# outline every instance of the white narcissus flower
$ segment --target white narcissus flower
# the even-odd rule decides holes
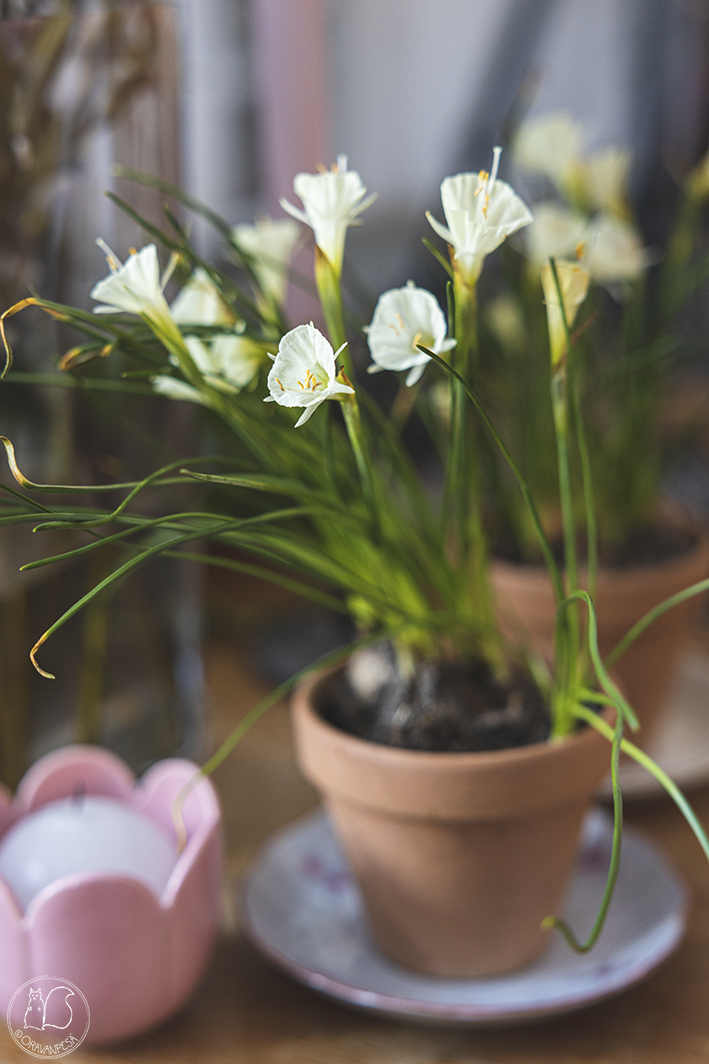
[[[194,336],[185,336],[185,343],[193,361],[206,383],[217,390],[229,394],[236,394],[248,385],[256,375],[263,358],[263,347],[246,337],[230,334],[214,337],[209,343]],[[154,390],[171,397],[205,403],[205,398],[196,388],[174,377],[160,375],[153,378],[151,382]],[[172,356],[170,361],[177,365],[177,360]]]
[[[336,379],[336,358],[342,348],[335,353],[325,336],[311,324],[298,326],[283,336],[268,377],[269,395],[264,402],[274,401],[283,406],[306,408],[294,427],[299,427],[307,421],[321,403],[328,399],[339,399],[341,395],[354,394],[354,389]]]
[[[256,342],[230,331],[207,339],[188,334],[184,335],[184,343],[195,366],[208,385],[227,394],[235,394],[248,385],[256,374],[263,357],[263,347]],[[172,316],[186,332],[190,326],[238,328],[244,324],[239,322],[204,268],[196,268],[171,305]],[[159,375],[152,379],[152,386],[159,393],[173,398],[205,403],[206,399],[198,389],[175,377]],[[169,357],[173,365],[180,365],[174,354]]]
[[[570,258],[576,256],[580,245],[584,244],[587,238],[587,219],[582,215],[548,201],[535,204],[533,222],[526,230],[524,235],[527,256],[533,264],[542,265],[548,262],[549,258]]]
[[[492,172],[464,173],[444,179],[441,188],[441,198],[448,227],[443,226],[427,211],[427,217],[434,231],[453,247],[454,255],[467,282],[472,284],[477,280],[485,257],[493,251],[510,235],[533,221],[533,216],[527,207],[506,182],[496,179],[501,148],[495,147]]]
[[[618,146],[608,146],[587,155],[584,150],[586,136],[583,125],[565,111],[548,113],[528,120],[520,128],[512,144],[513,157],[520,168],[530,173],[543,175],[553,182],[568,199],[584,208],[597,208],[624,218],[628,215],[628,181],[631,162],[630,152]]]
[[[446,339],[447,330],[445,316],[434,296],[429,292],[415,286],[410,280],[405,287],[387,291],[379,299],[370,325],[365,328],[373,364],[368,367],[368,372],[374,373],[385,369],[395,371],[410,370],[406,380],[407,386],[411,386],[419,380],[430,357],[417,349],[420,344],[439,354],[449,351],[456,343],[455,339]]]
[[[570,114],[563,111],[555,111],[528,119],[521,125],[514,138],[511,149],[515,163],[523,170],[533,174],[541,174],[547,177],[557,186],[564,186],[573,176],[574,172],[581,163],[585,136],[584,127]]]
[[[208,383],[219,390],[233,394],[241,390],[249,384],[256,374],[263,358],[263,350],[262,346],[246,337],[230,334],[213,337],[208,344],[195,337],[190,336],[185,338],[188,349],[198,369]]]
[[[586,263],[594,280],[601,284],[610,284],[637,279],[652,261],[652,254],[648,249],[643,247],[637,231],[630,223],[610,215],[599,214],[590,227]]]
[[[313,229],[315,242],[328,259],[338,278],[341,273],[346,231],[349,226],[355,224],[357,218],[376,198],[376,193],[366,198],[366,188],[357,172],[347,170],[347,157],[341,154],[331,171],[324,171],[316,174],[302,173],[297,174],[293,183],[294,190],[301,200],[304,209],[300,210],[282,197],[280,204],[284,210]]]
[[[615,146],[610,146],[594,153],[587,158],[584,165],[584,180],[588,200],[595,207],[622,217],[628,213],[628,185],[631,162],[630,153],[625,149]]]
[[[291,219],[280,219],[274,220],[268,217],[262,217],[253,224],[240,224],[233,229],[234,242],[251,258],[253,271],[265,297],[270,299],[278,306],[282,306],[285,300],[287,285],[287,272],[300,232],[298,226]]]
[[[160,277],[160,268],[155,244],[147,245],[139,251],[131,253],[123,265],[102,239],[96,241],[107,256],[110,274],[95,285],[90,296],[102,304],[93,308],[95,313],[111,313],[122,312],[142,316],[153,322],[174,328],[170,310],[163,294]]]
[[[541,278],[546,306],[552,365],[557,365],[561,360],[566,350],[567,344],[566,330],[564,324],[564,314],[569,330],[573,325],[580,306],[585,299],[588,291],[590,277],[588,269],[576,262],[559,259],[554,261],[561,294],[561,302],[551,264],[547,263],[541,270]],[[562,303],[564,312],[562,316]]]
[[[225,301],[207,272],[201,267],[197,267],[170,306],[174,320],[183,326],[196,325],[204,326],[235,325],[236,317]]]

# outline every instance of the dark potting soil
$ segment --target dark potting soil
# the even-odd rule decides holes
[[[674,525],[653,523],[640,527],[618,545],[599,544],[599,564],[605,568],[626,569],[666,562],[679,557],[694,547],[698,538],[694,532]],[[494,554],[502,560],[520,564],[525,564],[517,548],[510,543],[498,542]],[[552,547],[557,562],[562,565],[564,560],[563,544],[557,540]],[[578,545],[578,553],[582,563],[585,556],[585,544]],[[541,554],[532,564],[543,564]]]
[[[696,534],[688,529],[670,525],[651,524],[640,528],[624,542],[612,549],[606,549],[598,553],[601,564],[610,568],[625,569],[669,561],[687,552],[696,545],[698,538]]]
[[[541,693],[531,679],[521,670],[513,670],[506,684],[499,683],[486,664],[461,665],[421,663],[409,679],[399,675],[391,647],[383,645],[358,652],[344,669],[334,674],[320,690],[319,712],[329,723],[355,736],[387,745],[425,751],[454,752],[496,750],[528,745],[546,740],[550,732],[550,717]]]

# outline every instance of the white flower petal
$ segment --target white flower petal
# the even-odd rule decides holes
[[[257,373],[263,357],[263,349],[259,344],[243,336],[231,334],[217,335],[208,341],[192,336],[187,336],[183,339],[198,370],[209,384],[223,391],[234,393],[240,391],[249,384]]]
[[[507,183],[496,178],[496,170],[500,149],[495,148],[492,172],[464,173],[445,178],[441,185],[441,198],[448,227],[447,231],[429,214],[429,221],[435,231],[453,246],[455,259],[471,281],[476,280],[485,257],[498,247],[507,237],[533,221],[533,216],[525,204]]]
[[[109,263],[113,267],[111,273],[95,285],[91,292],[91,297],[102,304],[98,312],[123,312],[138,315],[146,315],[158,321],[165,317],[170,318],[170,312],[160,285],[160,268],[155,244],[150,244],[129,256],[124,264],[120,265],[111,253]]]
[[[594,207],[617,214],[623,213],[628,196],[628,183],[631,164],[631,155],[627,150],[617,146],[609,146],[590,155],[585,164],[585,176],[589,201]]]
[[[311,225],[309,217],[305,212],[291,204],[285,197],[280,197],[279,203],[282,208],[295,219],[307,225]]]
[[[191,325],[210,326],[235,324],[235,316],[224,301],[220,293],[205,270],[199,266],[192,274],[171,305],[171,309],[174,320],[182,325]]]
[[[284,303],[287,284],[287,272],[300,232],[297,226],[289,219],[273,220],[265,216],[252,225],[241,224],[235,227],[233,233],[235,242],[253,261],[253,269],[263,293],[279,306]],[[307,218],[303,216],[298,220],[307,222]]]
[[[418,379],[430,357],[417,349],[420,344],[437,354],[450,349],[456,342],[446,337],[447,328],[444,315],[434,296],[426,290],[418,288],[410,282],[405,287],[386,291],[378,301],[371,324],[367,329],[368,344],[373,361],[379,368],[398,371],[420,367],[420,372],[408,375],[407,382]]]
[[[550,263],[545,264],[540,270],[546,308],[552,365],[557,365],[563,356],[567,345],[564,317],[569,330],[573,325],[580,306],[585,299],[588,291],[590,275],[588,270],[577,261],[555,260],[556,279]]]
[[[651,252],[643,247],[637,230],[629,223],[613,216],[601,214],[597,216],[591,228],[586,263],[594,280],[601,284],[610,284],[639,278],[652,260]]]
[[[417,383],[424,371],[425,365],[423,364],[418,366],[413,367],[408,374],[405,382],[407,387],[410,387]]]
[[[263,347],[245,337],[226,334],[212,338],[210,351],[215,372],[223,377],[238,390],[245,388],[257,374],[263,359]]]
[[[151,378],[151,386],[155,392],[171,399],[191,402],[206,405],[207,401],[204,395],[195,388],[185,382],[173,377],[162,375]]]
[[[535,204],[533,223],[524,231],[527,256],[530,261],[541,266],[551,258],[574,258],[580,245],[586,243],[589,239],[587,219],[582,215],[571,211],[552,202],[545,201]]]
[[[203,375],[210,373],[213,369],[210,347],[208,342],[194,336],[185,336],[184,341],[189,353],[197,368]],[[176,359],[171,358],[172,364],[179,364]]]
[[[565,184],[581,160],[585,137],[584,127],[569,112],[556,111],[530,118],[521,125],[513,141],[511,149],[516,164],[526,172],[547,176],[556,186]]]
[[[497,180],[487,200],[477,174],[462,174],[445,179],[441,187],[441,195],[445,213],[457,255],[487,255],[497,248],[505,238],[533,221],[533,216],[527,207],[506,182]]]
[[[307,422],[320,404],[320,402],[315,402],[308,405],[305,409],[303,413],[295,424],[295,428],[299,427]]]
[[[306,407],[307,418],[304,414],[296,424],[301,425],[310,417],[314,409],[325,400],[344,394],[353,394],[354,389],[335,380],[336,368],[335,357],[332,346],[313,324],[297,326],[281,339],[278,352],[268,376],[268,386],[271,397],[280,405],[291,407]]]
[[[281,206],[294,217],[306,223],[313,229],[315,242],[327,257],[338,275],[341,271],[346,230],[376,198],[373,194],[366,198],[366,190],[358,173],[346,170],[346,157],[339,156],[336,169],[315,174],[297,173],[293,183],[294,190],[302,201],[304,210],[300,211],[286,200],[281,200]]]
[[[441,223],[428,211],[426,213],[426,217],[432,227],[437,234],[438,235],[449,244],[453,244],[453,238],[449,229]]]

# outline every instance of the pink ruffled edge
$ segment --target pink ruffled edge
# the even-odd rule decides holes
[[[109,899],[118,889],[125,903],[144,916],[143,936],[133,944],[153,973],[140,994],[137,985],[122,1009],[115,986],[104,1000],[97,988],[88,1043],[105,1043],[136,1034],[162,1020],[182,1004],[199,981],[207,965],[218,928],[222,861],[221,812],[218,798],[210,781],[202,778],[190,793],[182,809],[188,841],[159,900],[140,883],[125,877],[89,873],[67,877],[39,893],[23,915],[9,887],[0,878],[0,934],[5,954],[0,970],[0,1003],[6,1008],[14,989],[38,973],[33,968],[60,965],[66,979],[74,972],[76,985],[87,982],[93,944],[89,938],[77,954],[70,945],[59,946],[56,929],[69,923],[76,928],[76,946],[81,937],[82,913],[111,910]],[[51,802],[80,793],[106,795],[142,811],[174,839],[173,802],[200,769],[187,759],[169,759],[156,763],[138,782],[122,760],[104,749],[76,744],[56,751],[39,760],[23,778],[14,800],[5,788],[0,788],[0,838],[20,817]]]

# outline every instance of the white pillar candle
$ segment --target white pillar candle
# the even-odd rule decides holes
[[[105,872],[131,876],[147,884],[160,897],[176,861],[176,846],[156,824],[142,813],[116,800],[101,796],[90,795],[56,801],[22,818],[0,840],[0,874],[10,887],[22,908],[26,909],[33,897],[44,888],[62,878],[79,873]]]

